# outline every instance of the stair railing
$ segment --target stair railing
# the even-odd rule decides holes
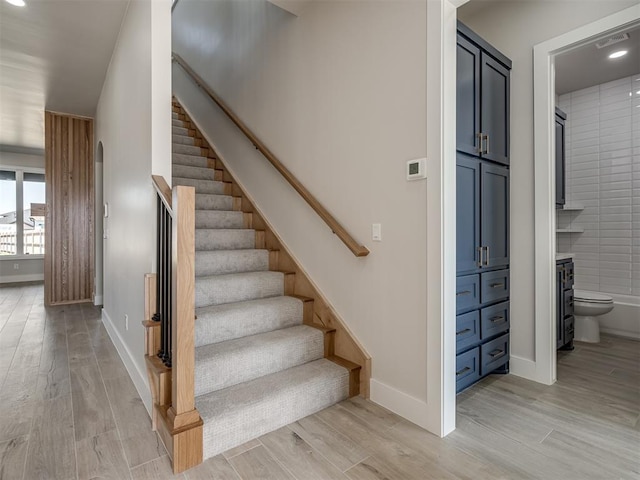
[[[173,60],[179,64],[192,79],[220,108],[243,133],[263,155],[324,221],[329,227],[351,251],[357,257],[367,256],[370,252],[365,246],[358,243],[348,232],[307,189],[239,118],[229,107],[184,60],[180,55],[172,53]]]
[[[194,393],[195,346],[194,341],[195,317],[195,188],[185,186],[175,186],[172,191],[163,177],[152,175],[153,183],[158,195],[157,223],[158,227],[157,248],[156,311],[152,319],[161,323],[159,357],[167,367],[171,367],[171,404],[165,413],[171,430],[176,430],[201,421],[195,406]]]

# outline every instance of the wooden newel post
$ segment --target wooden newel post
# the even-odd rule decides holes
[[[174,471],[181,471],[202,461],[202,421],[195,407],[194,393],[195,347],[194,341],[195,319],[194,305],[195,301],[195,191],[194,187],[178,186],[173,188],[172,199],[173,218],[172,227],[172,360],[172,404],[167,413],[173,432],[173,463]]]

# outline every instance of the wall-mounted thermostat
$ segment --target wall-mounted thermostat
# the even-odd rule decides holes
[[[413,180],[422,179],[426,178],[426,158],[416,159],[407,161],[406,172],[407,180]]]

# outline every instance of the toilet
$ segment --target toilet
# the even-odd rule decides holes
[[[583,342],[596,343],[600,342],[600,327],[598,317],[611,311],[614,306],[613,299],[609,296],[599,293],[576,290],[574,292],[574,307],[575,329],[574,340]]]

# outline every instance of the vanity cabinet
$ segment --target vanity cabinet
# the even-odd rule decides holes
[[[471,155],[502,164],[509,164],[509,122],[510,60],[478,36],[462,23],[458,22],[457,59],[457,150]]]
[[[558,349],[573,350],[574,326],[574,262],[570,259],[556,261],[556,331],[557,341],[556,345]]]
[[[457,192],[457,253],[456,388],[459,392],[491,373],[508,373],[510,312],[509,239],[509,77],[511,61],[458,21],[457,92],[457,154],[456,158]]]
[[[566,141],[565,124],[567,116],[563,111],[556,107],[555,112],[555,160],[556,164],[555,175],[555,200],[556,208],[561,209],[566,203]]]

